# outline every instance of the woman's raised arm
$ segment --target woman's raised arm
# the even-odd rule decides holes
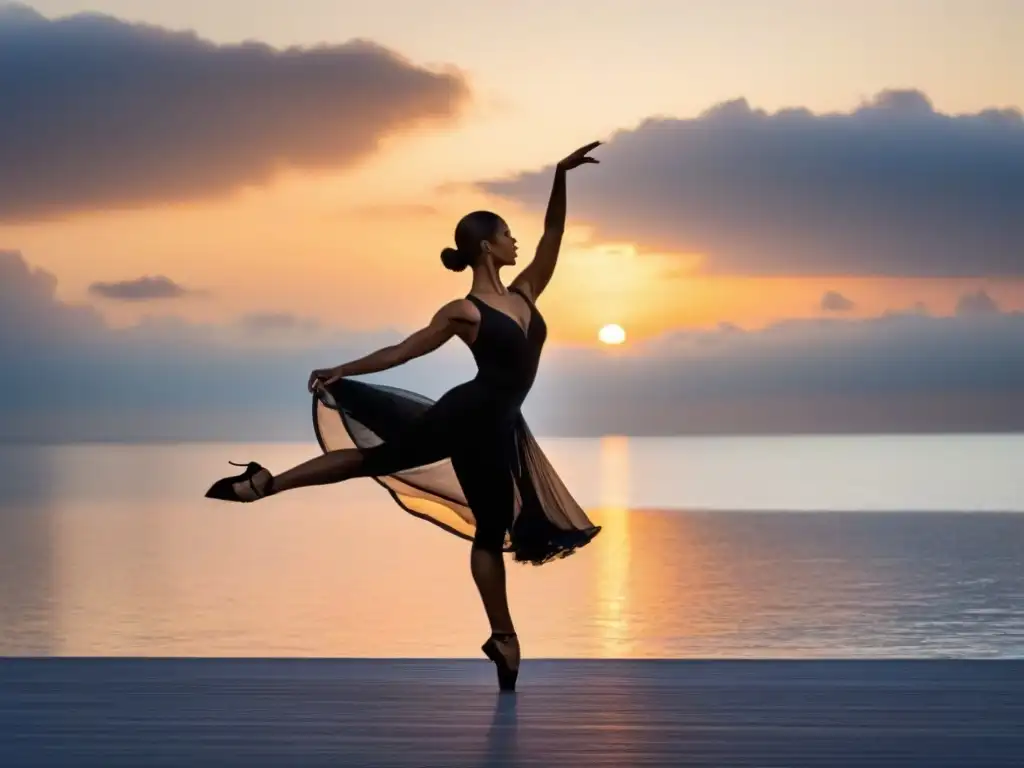
[[[534,259],[515,279],[512,285],[528,293],[531,300],[535,300],[547,286],[553,275],[557,261],[564,231],[567,207],[566,182],[566,172],[584,164],[599,163],[597,159],[586,156],[602,142],[592,142],[570,154],[556,165],[555,175],[544,222],[544,231],[537,247]]]

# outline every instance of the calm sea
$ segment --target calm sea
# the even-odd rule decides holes
[[[539,657],[1023,657],[1024,645],[1024,513],[1024,477],[1024,436],[730,438],[543,440],[543,446],[575,495],[605,529],[594,543],[574,557],[539,568],[510,565],[510,594],[526,655]],[[211,480],[234,471],[225,461],[255,459],[278,471],[316,452],[314,445],[180,445],[0,446],[0,655],[475,657],[488,629],[468,572],[468,544],[405,514],[371,479],[296,492],[253,505],[228,505],[201,498]]]

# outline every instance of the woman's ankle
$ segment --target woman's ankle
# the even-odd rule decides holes
[[[274,477],[272,473],[268,470],[264,470],[267,476],[262,482],[256,483],[262,498],[265,498],[272,495],[277,492],[275,488]]]

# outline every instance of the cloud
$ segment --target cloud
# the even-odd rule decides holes
[[[1024,314],[1002,312],[935,317],[911,309],[868,319],[789,320],[761,330],[744,330],[726,322],[713,330],[680,331],[632,348],[579,351],[549,346],[524,413],[537,433],[547,435],[803,432],[915,432],[1024,430]],[[54,276],[30,268],[18,253],[0,253],[0,439],[59,440],[312,440],[306,379],[310,370],[351,360],[401,339],[399,330],[362,333],[311,325],[307,319],[283,314],[254,315],[221,325],[198,325],[176,318],[151,319],[129,329],[108,328],[92,308],[70,306],[56,298]],[[436,397],[452,386],[475,375],[472,356],[455,341],[435,353],[371,379]]]
[[[886,91],[847,114],[815,114],[801,107],[770,113],[752,108],[744,99],[723,103],[693,119],[649,119],[634,129],[619,132],[597,151],[602,165],[573,172],[569,192],[570,217],[592,225],[595,238],[636,243],[648,249],[707,256],[700,269],[709,273],[966,277],[1024,275],[1024,119],[1019,111],[990,109],[973,114],[949,115],[936,111],[923,93],[915,91]],[[542,210],[549,192],[551,168],[479,184],[486,191]]]
[[[89,286],[89,293],[105,299],[121,301],[144,301],[179,298],[191,294],[200,292],[188,289],[165,276],[145,276],[129,280],[114,282],[95,282]]]
[[[841,293],[831,290],[824,293],[820,303],[820,307],[823,311],[839,313],[850,311],[855,308],[855,304]]]
[[[955,311],[957,315],[992,315],[999,314],[1000,310],[997,303],[983,289],[978,291],[961,296],[957,303]]]
[[[264,183],[282,168],[345,168],[375,151],[381,139],[424,121],[456,117],[468,96],[467,84],[459,73],[428,71],[377,45],[360,39],[337,45],[280,50],[258,43],[215,45],[189,33],[124,22],[111,17],[85,14],[50,20],[21,5],[0,8],[0,157],[0,222],[32,220],[107,207],[128,207],[222,195],[245,186]]]
[[[546,428],[557,433],[585,434],[603,431],[627,434],[724,433],[1019,431],[1024,428],[1024,313],[943,317],[934,317],[914,312],[895,312],[868,319],[787,320],[761,330],[745,331],[734,328],[671,333],[624,358],[590,353],[550,360],[543,368],[539,383],[543,395],[537,413]]]
[[[56,298],[57,279],[46,271],[31,269],[19,251],[0,251],[0,353],[14,349],[41,344],[51,345],[72,344],[97,336],[105,329],[99,312],[90,307],[69,306]],[[7,357],[0,354],[0,360],[8,361]]]

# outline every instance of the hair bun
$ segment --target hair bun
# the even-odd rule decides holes
[[[469,261],[464,253],[456,249],[449,247],[445,247],[441,253],[441,260],[444,266],[449,270],[457,272],[465,270],[469,266]]]

